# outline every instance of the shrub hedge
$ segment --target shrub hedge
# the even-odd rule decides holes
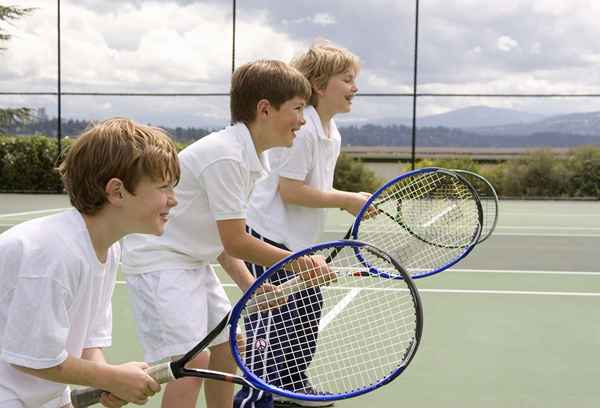
[[[537,150],[522,158],[494,164],[484,164],[468,159],[430,160],[418,160],[417,167],[433,166],[469,170],[481,174],[493,184],[500,196],[511,197],[595,198],[600,199],[600,146],[580,146],[571,150],[566,159],[557,157],[549,150]],[[0,192],[62,192],[62,184],[59,176],[54,169],[58,165],[57,156],[58,151],[56,140],[42,136],[28,137],[0,137]],[[361,162],[342,154],[337,162],[334,184],[335,188],[348,191],[373,191],[385,181],[377,178],[374,173]],[[66,150],[70,144],[70,139],[65,139],[62,146]],[[402,170],[407,171],[411,168],[407,164]]]
[[[33,136],[29,137],[0,137],[0,191],[7,192],[59,192],[63,190],[60,177],[54,169],[57,164],[58,149],[56,140],[42,136]]]

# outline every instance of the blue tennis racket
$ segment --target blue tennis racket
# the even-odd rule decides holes
[[[341,240],[317,245],[293,254],[269,268],[242,296],[227,316],[197,345],[179,360],[154,366],[147,371],[160,384],[184,377],[199,377],[231,382],[294,399],[321,401],[331,401],[354,397],[370,392],[390,382],[405,370],[415,355],[421,338],[423,323],[422,307],[418,292],[409,274],[389,255],[372,245],[356,241]],[[231,350],[243,376],[185,367],[187,363],[206,347],[228,325]],[[71,400],[75,408],[88,406],[98,402],[103,391],[90,388],[72,391]],[[310,361],[300,358],[277,359],[272,356],[290,356],[287,349],[311,348]],[[292,316],[289,308],[291,302],[302,303],[302,316]],[[305,325],[312,319],[318,327],[318,333],[306,334]],[[241,339],[240,332],[253,332],[252,338]],[[321,295],[317,297],[310,295],[310,288],[318,288]],[[264,323],[274,320],[284,322],[268,328]]]
[[[481,234],[483,222],[483,213],[481,201],[473,186],[461,176],[449,170],[438,168],[422,168],[401,175],[387,182],[373,194],[358,213],[345,238],[351,238],[370,243],[385,251],[400,262],[409,272],[412,278],[420,278],[440,272],[455,264],[467,255],[478,241]]]

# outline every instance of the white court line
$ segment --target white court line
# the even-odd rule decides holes
[[[521,236],[544,237],[563,237],[586,238],[595,238],[600,237],[600,234],[584,234],[552,233],[522,233],[494,232],[491,236]]]
[[[497,225],[496,229],[526,229],[533,230],[537,229],[552,230],[600,230],[600,227],[570,227],[564,226],[566,227],[544,226],[511,226]]]
[[[600,297],[600,293],[594,292],[568,292],[546,291],[523,291],[503,290],[453,289],[419,289],[419,293],[431,293],[454,294],[483,294],[506,295],[521,295],[544,296],[562,296],[585,297]],[[390,291],[405,291],[408,289],[403,289],[391,288],[387,289],[379,288],[364,288],[361,290],[372,290],[379,291],[377,290]],[[236,284],[230,283],[226,283],[222,286],[229,287],[238,288]],[[351,290],[357,288],[346,288],[340,287],[336,289],[344,289]],[[117,281],[117,284],[124,284],[124,281]]]
[[[586,297],[600,297],[600,293],[592,292],[566,292],[544,291],[520,291],[498,290],[477,290],[455,289],[419,289],[419,292],[426,293],[435,293],[468,294],[485,294],[508,295],[524,295],[547,296],[563,296]]]
[[[352,288],[346,296],[339,301],[320,321],[318,331],[322,332],[337,315],[342,312],[351,301],[360,293],[361,289],[359,288]]]
[[[32,211],[17,213],[2,214],[1,213],[0,218],[7,218],[20,216],[38,214],[48,213],[61,211],[66,210],[71,207],[67,207],[69,208],[60,208],[52,209],[40,210]]]
[[[554,213],[554,214],[542,212],[523,212],[521,213],[505,212],[500,208],[499,212],[499,216],[527,216],[527,217],[531,216],[546,217],[550,218],[555,217],[587,217],[592,218],[599,217],[598,213],[581,214],[567,213],[564,214],[560,213]]]
[[[435,216],[430,220],[421,226],[425,227],[428,227],[444,216],[449,212],[453,210],[453,209],[457,207],[457,205],[453,205],[452,207],[447,208],[443,211]]]
[[[514,232],[494,232],[491,237],[498,236],[521,236],[544,237],[571,237],[576,238],[580,237],[585,238],[593,238],[600,237],[600,234],[582,234],[574,233],[576,234],[560,233],[534,233],[536,232],[531,233],[523,232],[524,233]],[[324,231],[327,233],[333,233],[342,235],[346,233],[346,230],[336,230],[332,229]],[[535,227],[529,228],[533,230],[536,228]]]
[[[576,271],[560,271],[538,270],[514,270],[492,269],[451,269],[446,270],[449,272],[462,273],[486,273],[509,274],[523,274],[546,275],[551,275],[584,276],[600,276],[600,272]]]

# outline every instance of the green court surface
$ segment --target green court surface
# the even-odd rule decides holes
[[[579,407],[597,407],[600,400],[598,351],[600,344],[600,268],[598,264],[600,245],[600,202],[501,201],[498,227],[494,235],[448,271],[416,281],[423,300],[425,324],[421,346],[409,369],[392,383],[368,395],[335,403],[340,408],[413,406],[418,407]],[[143,359],[137,340],[125,285],[118,283],[114,297],[114,326],[113,345],[106,353],[111,363]],[[27,219],[51,213],[38,211],[68,207],[68,199],[64,196],[26,195],[0,195],[0,232]],[[323,239],[339,239],[343,236],[352,218],[337,210],[331,210]],[[226,276],[221,277],[233,302],[241,294]],[[160,407],[160,397],[156,396],[146,406]]]

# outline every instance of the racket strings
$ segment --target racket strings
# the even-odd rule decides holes
[[[388,275],[398,278],[398,272],[390,261],[363,248],[343,248],[328,265],[336,273],[337,279],[324,286],[317,279],[300,284],[302,290],[286,297],[287,303],[279,308],[269,307],[266,294],[258,293],[252,301],[260,307],[258,313],[246,314],[244,328],[254,335],[246,340],[244,361],[248,369],[264,381],[287,391],[303,394],[342,394],[366,388],[381,381],[406,363],[412,347],[417,341],[417,306],[406,282],[400,279],[391,279]],[[311,255],[325,258],[330,254],[331,248]],[[296,265],[290,264],[281,268],[298,272]],[[257,302],[258,297],[265,298]]]
[[[360,239],[383,249],[393,256],[412,273],[421,274],[431,272],[459,257],[474,241],[480,228],[479,209],[477,199],[469,188],[458,178],[443,172],[427,172],[390,184],[372,204],[380,210],[376,215],[360,220],[358,235]]]

